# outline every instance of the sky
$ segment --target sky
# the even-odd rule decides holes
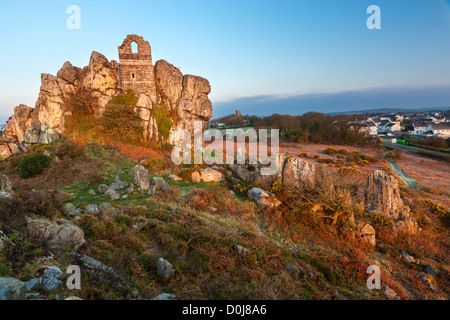
[[[151,43],[153,62],[163,58],[177,67],[185,74],[198,75],[210,80],[214,117],[225,115],[241,109],[244,114],[269,114],[273,113],[298,114],[309,111],[336,112],[350,109],[394,107],[441,107],[450,105],[450,0],[291,0],[220,0],[74,1],[12,1],[0,0],[0,29],[2,45],[0,52],[0,120],[6,120],[12,113],[14,107],[22,103],[34,107],[39,91],[41,73],[56,74],[66,60],[79,67],[87,65],[92,51],[98,51],[110,59],[118,60],[117,48],[128,34],[138,34]],[[366,11],[370,5],[377,5],[381,10],[381,30],[368,30],[366,23],[370,15]],[[67,29],[66,22],[70,15],[66,11],[69,5],[78,5],[81,13],[81,29]]]

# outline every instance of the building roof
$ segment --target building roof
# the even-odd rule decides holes
[[[435,130],[441,130],[450,129],[450,123],[448,122],[443,122],[439,123],[434,123],[428,124]]]
[[[422,121],[417,121],[413,123],[414,127],[426,127],[424,128],[428,127],[429,124],[433,122],[429,121],[430,122],[426,121],[428,122]]]

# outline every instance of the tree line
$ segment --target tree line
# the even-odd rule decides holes
[[[255,123],[255,128],[279,129],[281,138],[294,142],[313,143],[321,143],[346,144],[363,145],[368,143],[372,143],[376,144],[378,140],[367,136],[361,129],[363,126],[354,122],[363,120],[363,115],[358,114],[348,115],[350,114],[331,115],[315,112],[309,112],[299,116],[285,115],[275,114],[261,119]]]

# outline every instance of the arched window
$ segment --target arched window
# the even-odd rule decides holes
[[[131,78],[132,82],[134,80],[136,80],[136,76],[134,72],[132,72],[131,74]]]
[[[134,40],[131,44],[131,52],[134,53],[138,53],[138,45]]]

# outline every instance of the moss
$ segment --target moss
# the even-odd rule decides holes
[[[152,109],[154,118],[163,142],[167,141],[173,124],[173,120],[169,112],[165,106],[155,104]]]

